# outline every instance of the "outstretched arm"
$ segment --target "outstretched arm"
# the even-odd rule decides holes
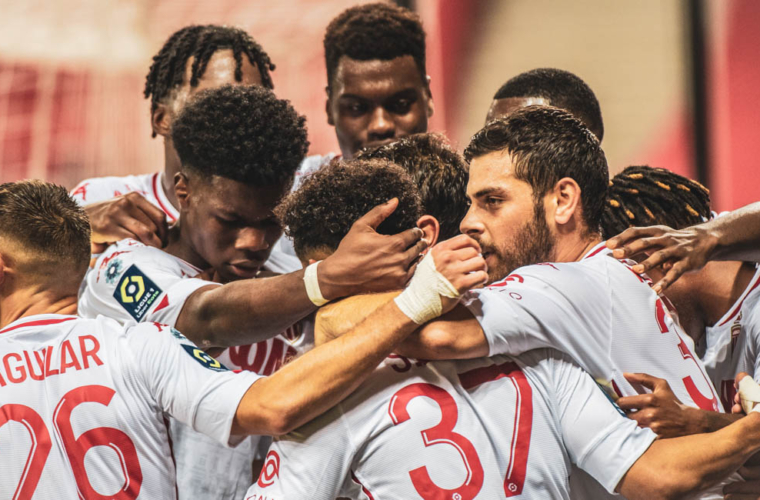
[[[618,485],[617,492],[632,500],[641,499],[660,499],[681,498],[685,495],[703,490],[716,484],[743,465],[747,459],[760,449],[760,415],[752,414],[716,432],[655,441],[650,447],[628,471]]]
[[[435,315],[451,309],[458,302],[458,295],[471,288],[482,284],[486,278],[485,262],[479,254],[479,248],[474,240],[463,235],[437,245],[421,266],[421,272],[416,273],[413,281],[401,296],[379,308],[349,333],[333,341],[319,346],[282,368],[275,374],[252,385],[239,405],[233,429],[234,433],[268,434],[277,435],[289,432],[319,415],[339,402],[353,391],[393,349],[396,345],[419,326],[411,317],[419,319],[418,311],[428,312],[428,306],[437,302],[440,308]],[[420,287],[430,291],[430,285],[442,283],[441,276],[456,289],[456,297],[446,296],[436,291],[433,296],[416,294]],[[429,272],[431,262],[440,275]],[[431,284],[431,275],[436,281]]]
[[[306,293],[302,271],[265,279],[244,280],[219,286],[202,287],[189,296],[176,322],[176,327],[203,348],[218,346],[224,347],[258,342],[274,336],[316,309]],[[379,235],[374,229],[396,208],[397,200],[375,208],[355,223],[334,254],[320,263],[318,270],[319,288],[327,300],[354,294],[401,288],[412,277],[419,254],[426,246],[419,229],[415,228],[393,236]]]
[[[638,265],[633,267],[634,271],[642,273],[661,265],[667,271],[665,276],[653,286],[658,293],[664,290],[684,273],[701,269],[708,260],[760,261],[760,202],[747,206],[702,224],[678,230],[663,226],[631,228],[608,240],[607,244],[616,258],[629,258],[643,253],[649,256]]]

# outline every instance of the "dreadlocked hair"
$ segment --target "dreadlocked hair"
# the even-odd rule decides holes
[[[262,48],[248,33],[241,29],[227,26],[211,25],[193,25],[181,29],[170,36],[161,49],[153,58],[153,62],[146,78],[144,93],[145,98],[151,98],[151,112],[154,112],[158,104],[171,94],[172,90],[183,83],[187,63],[190,58],[194,58],[190,82],[191,87],[196,87],[204,74],[210,59],[217,51],[231,48],[236,62],[235,81],[242,81],[242,57],[244,53],[249,61],[259,69],[263,86],[269,89],[275,88],[269,72],[276,69],[269,56]]]
[[[610,182],[606,203],[602,218],[602,231],[605,239],[615,236],[629,227],[638,226],[665,225],[677,229],[701,223],[710,218],[711,212],[709,190],[699,183],[665,169],[646,166],[629,166],[613,178]]]

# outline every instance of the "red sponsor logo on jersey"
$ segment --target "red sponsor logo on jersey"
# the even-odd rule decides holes
[[[736,393],[735,383],[733,379],[729,380],[725,380],[721,381],[721,392],[720,396],[724,409],[730,412],[730,410],[734,404],[734,400]]]
[[[738,317],[732,325],[730,330],[731,332],[731,353],[733,353],[740,334],[741,332],[741,328],[742,312],[740,312]]]
[[[286,338],[292,344],[300,338],[302,334],[302,329],[300,323],[296,323],[283,331],[280,335]]]
[[[273,338],[251,345],[239,346],[230,348],[228,352],[233,369],[241,369],[247,371],[252,371],[261,375],[269,376],[277,371],[278,369],[297,355],[297,351],[280,338]]]
[[[72,197],[81,196],[82,201],[86,201],[86,197],[87,187],[89,184],[87,181],[76,188],[71,194]]]
[[[273,450],[270,450],[267,455],[259,477],[257,483],[260,488],[265,488],[274,484],[275,479],[279,478],[280,458],[278,454]]]
[[[490,288],[500,288],[505,287],[510,283],[508,282],[513,282],[524,283],[524,279],[521,275],[513,273],[509,275],[501,281],[493,283],[487,287]]]

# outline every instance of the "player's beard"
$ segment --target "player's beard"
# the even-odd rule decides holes
[[[481,244],[484,252],[493,253],[497,258],[496,265],[489,265],[489,284],[502,279],[517,269],[524,266],[550,261],[554,253],[555,239],[550,230],[546,221],[542,199],[534,204],[533,218],[521,227],[511,242],[505,242],[501,246]]]

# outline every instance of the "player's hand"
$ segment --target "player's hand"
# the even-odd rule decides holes
[[[733,482],[725,486],[723,490],[724,495],[724,499],[731,500],[753,500],[760,499],[760,467],[741,467],[738,472],[745,480],[741,482]]]
[[[127,238],[131,238],[153,247],[162,248],[167,232],[167,224],[165,215],[161,210],[154,206],[138,193],[132,192],[127,194],[108,200],[89,205],[84,208],[89,217],[92,231],[91,240],[93,248],[93,253],[100,253],[110,244]]]
[[[644,273],[661,265],[666,274],[652,288],[659,294],[685,273],[699,270],[709,261],[717,245],[717,237],[711,232],[698,225],[687,228],[677,230],[664,226],[657,226],[630,228],[607,241],[607,247],[613,250],[613,256],[617,258],[631,258],[636,255],[647,254],[647,258],[637,265],[633,266],[633,270],[638,273]]]
[[[629,417],[637,422],[641,427],[648,427],[661,438],[677,437],[701,432],[698,427],[698,423],[693,419],[692,409],[681,403],[670,388],[667,380],[640,373],[625,373],[625,378],[632,384],[638,384],[650,389],[651,393],[619,398],[616,402],[620,408],[627,412]]]
[[[374,208],[352,225],[351,229],[340,243],[336,251],[320,263],[318,275],[320,290],[325,299],[332,300],[338,298],[357,294],[402,289],[414,273],[417,261],[421,253],[429,245],[422,237],[424,233],[418,228],[413,228],[395,235],[380,235],[375,230],[396,208],[399,201],[395,198],[390,201]]]
[[[473,288],[481,287],[488,281],[487,265],[481,254],[481,249],[477,241],[466,235],[460,235],[435,245],[431,250],[436,269],[441,274],[455,287],[460,295]],[[452,298],[441,295],[442,315],[451,310],[459,302],[459,298]]]

